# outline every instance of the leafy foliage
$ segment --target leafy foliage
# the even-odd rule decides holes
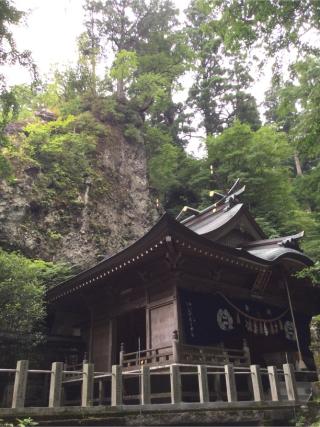
[[[202,208],[210,203],[209,190],[225,190],[238,177],[247,187],[244,199],[269,237],[306,230],[305,251],[316,259],[320,260],[320,164],[319,136],[320,66],[317,46],[311,46],[304,36],[320,30],[320,10],[318,1],[246,0],[192,0],[186,12],[185,22],[179,23],[177,10],[170,0],[87,0],[85,6],[85,32],[80,35],[78,65],[55,72],[53,79],[39,83],[37,89],[22,85],[0,92],[0,177],[13,187],[16,183],[15,171],[27,167],[37,169],[37,176],[32,185],[33,202],[45,209],[77,210],[83,207],[83,193],[90,182],[94,198],[106,192],[109,184],[99,169],[99,146],[106,143],[117,150],[117,141],[110,132],[111,125],[124,135],[128,144],[144,144],[147,154],[149,180],[155,195],[167,210],[175,215],[184,204]],[[55,266],[41,261],[30,261],[15,253],[0,251],[0,289],[6,309],[2,327],[10,329],[18,316],[18,330],[34,343],[38,340],[38,326],[43,318],[43,284],[58,276]],[[30,63],[29,53],[18,53],[9,28],[23,16],[6,0],[0,4],[0,63],[13,62]],[[266,124],[262,124],[255,99],[250,93],[252,63],[262,65],[266,60],[274,62],[272,84],[266,96]],[[206,156],[201,160],[188,155],[184,149],[188,137],[200,128],[205,130]],[[301,57],[291,66],[288,77],[283,77],[280,56],[289,48]],[[175,100],[175,93],[181,89],[181,76],[193,79],[186,102]],[[62,237],[59,230],[47,229],[46,236],[54,247]],[[314,282],[319,281],[319,263],[301,275],[309,275]],[[104,76],[98,76],[97,69],[102,58],[113,65],[105,68]],[[43,109],[55,117],[46,122],[37,114]],[[198,126],[191,123],[196,113],[200,116]],[[18,132],[8,132],[9,125],[18,126]],[[211,165],[213,169],[213,176],[208,172]]]
[[[290,216],[289,212],[295,209],[297,205],[293,196],[290,184],[290,171],[286,164],[290,152],[290,148],[284,134],[280,134],[270,127],[262,127],[257,132],[252,131],[248,125],[237,122],[219,136],[208,138],[208,159],[213,168],[215,180],[219,189],[226,189],[238,177],[247,186],[246,197],[249,206],[256,215],[270,222],[280,231]],[[287,206],[286,210],[278,208],[283,204]]]
[[[212,6],[213,2],[195,0],[190,3],[187,13],[189,24],[187,30],[189,42],[193,52],[195,75],[195,81],[190,90],[189,101],[190,106],[201,112],[203,116],[203,125],[207,135],[220,133],[226,126],[230,125],[235,118],[247,123],[251,123],[254,128],[259,127],[260,123],[254,98],[245,93],[252,79],[240,50],[228,51],[222,32],[225,24],[223,20],[217,18],[217,9]]]
[[[43,339],[43,323],[45,316],[44,296],[45,286],[54,285],[67,277],[70,273],[70,269],[66,265],[55,264],[41,260],[31,260],[16,252],[9,253],[0,248],[0,333],[4,335],[5,340],[8,334],[10,339],[15,344],[7,347],[6,355],[2,351],[1,363],[7,363],[13,355],[9,350],[15,352],[14,358],[25,356]]]

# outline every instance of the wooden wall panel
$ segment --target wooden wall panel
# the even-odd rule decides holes
[[[93,323],[92,334],[92,362],[94,363],[96,371],[110,371],[110,359],[111,355],[110,340],[110,321],[104,317],[103,319],[94,319]]]
[[[173,297],[174,291],[174,287],[171,285],[164,287],[157,287],[151,288],[148,290],[149,300],[150,303],[159,303],[162,301],[160,300],[165,300]]]
[[[170,345],[172,341],[172,332],[176,329],[175,322],[174,307],[173,302],[165,305],[160,306],[150,309],[150,334],[151,340],[150,344],[151,348],[156,348],[168,345]]]

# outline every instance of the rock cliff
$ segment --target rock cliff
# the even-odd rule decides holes
[[[17,158],[10,159],[14,174],[14,179],[0,181],[0,243],[4,248],[21,250],[25,255],[56,261],[64,261],[86,267],[118,251],[141,237],[156,219],[157,213],[151,199],[148,185],[145,149],[143,143],[127,140],[118,126],[103,123],[107,136],[98,138],[94,149],[94,179],[83,172],[83,184],[78,186],[76,202],[69,204],[63,193],[59,194],[59,188],[51,188],[55,196],[54,201],[47,202],[46,197],[42,192],[40,184],[43,180],[45,172],[39,164]],[[27,137],[23,127],[16,126],[15,145],[24,145]]]

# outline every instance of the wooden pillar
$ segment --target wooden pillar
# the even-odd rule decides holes
[[[246,363],[250,364],[251,360],[250,350],[248,346],[247,341],[246,339],[243,339],[243,352],[246,359]]]
[[[298,397],[296,384],[294,368],[292,364],[284,364],[283,367],[284,374],[286,387],[288,398],[288,400],[295,401],[299,400]]]
[[[12,408],[23,408],[25,403],[26,390],[27,384],[28,371],[29,361],[27,360],[22,360],[17,362],[16,369],[14,385],[13,392],[12,404]]]
[[[49,407],[61,407],[62,387],[63,373],[64,367],[64,363],[62,362],[54,362],[53,364],[52,362],[51,374],[49,394]]]
[[[228,402],[233,402],[237,401],[237,395],[236,384],[235,379],[234,368],[232,364],[228,364],[224,366],[225,370],[225,373],[226,385]]]
[[[146,349],[150,349],[151,347],[151,327],[150,314],[149,299],[148,290],[146,290]]]
[[[184,334],[182,317],[181,306],[181,301],[179,293],[178,284],[179,281],[180,283],[180,274],[175,274],[173,286],[174,286],[173,304],[174,308],[175,322],[175,328],[177,332],[179,339],[180,343],[184,343]]]
[[[124,343],[121,343],[120,346],[119,362],[119,365],[122,366],[123,366],[124,356],[125,351],[125,347]]]
[[[199,390],[200,403],[204,403],[209,402],[209,389],[208,384],[207,367],[204,365],[198,365],[197,368],[198,372],[198,376]]]
[[[251,376],[253,391],[254,400],[257,401],[263,401],[264,399],[264,395],[262,386],[261,377],[260,366],[258,365],[251,365],[250,368]]]
[[[179,348],[178,332],[175,330],[174,332],[173,330],[172,343],[173,357],[173,361],[174,363],[178,363],[180,361]]]
[[[108,354],[107,371],[111,371],[112,363],[114,352],[114,347],[113,343],[114,339],[114,330],[115,328],[114,323],[115,323],[114,319],[110,318],[109,320],[109,324],[108,328],[109,328],[108,342],[108,346],[109,350]]]
[[[172,404],[181,403],[182,399],[182,391],[181,378],[179,370],[179,366],[178,366],[174,364],[170,365],[170,373],[171,393],[171,402]]]
[[[141,371],[141,404],[143,405],[150,404],[151,402],[151,391],[150,372],[150,368],[147,366],[142,366]]]
[[[218,401],[222,401],[221,383],[221,375],[224,375],[219,373],[214,375],[214,390],[216,394],[216,400]]]
[[[99,379],[98,384],[98,404],[101,405],[102,405],[105,397],[104,388],[103,380],[101,379]]]
[[[268,366],[267,370],[268,370],[269,381],[270,385],[271,395],[272,401],[280,401],[281,399],[279,385],[279,381],[277,369],[275,366]]]
[[[94,376],[94,365],[90,363],[85,363],[87,364],[83,364],[82,388],[81,401],[81,406],[83,407],[92,406],[93,404],[93,398]]]
[[[112,371],[111,392],[111,406],[115,406],[122,405],[123,401],[123,395],[122,397],[123,389],[122,368],[120,365],[113,365],[112,367]]]
[[[91,307],[89,307],[90,318],[90,322],[89,339],[89,348],[88,361],[90,362],[92,361],[94,356],[93,353],[93,344],[94,335],[93,337],[94,323],[94,309]],[[84,357],[84,361],[86,358],[87,357]]]

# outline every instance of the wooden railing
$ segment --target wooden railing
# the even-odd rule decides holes
[[[229,349],[221,347],[205,347],[186,345],[180,345],[179,354],[179,359],[182,363],[203,364],[223,365],[231,363],[238,366],[243,365],[250,366],[250,357],[248,353],[243,349]]]
[[[232,363],[237,366],[250,366],[250,354],[245,342],[242,349],[230,349],[223,347],[195,346],[180,343],[178,339],[172,339],[172,345],[156,348],[127,353],[124,352],[124,344],[121,345],[119,362],[122,367],[126,369],[137,367],[141,365],[154,366],[161,366],[170,362],[190,364],[223,365]]]
[[[25,407],[27,384],[32,374],[48,374],[50,377],[47,407],[52,408],[64,406],[68,403],[63,398],[65,388],[72,384],[78,384],[81,390],[79,399],[71,403],[75,406],[87,407],[97,404],[116,406],[131,403],[141,405],[150,405],[159,403],[159,399],[174,405],[184,402],[203,403],[215,405],[222,401],[231,403],[246,400],[249,406],[251,402],[277,402],[281,401],[296,402],[301,400],[299,384],[296,380],[296,372],[291,364],[285,364],[280,371],[272,365],[264,369],[255,364],[248,367],[237,367],[231,364],[227,364],[223,366],[201,365],[171,364],[157,368],[151,368],[146,365],[141,365],[139,370],[131,371],[126,371],[119,365],[114,365],[111,372],[95,372],[93,364],[84,363],[82,371],[65,371],[63,362],[53,362],[51,370],[28,370],[28,361],[22,360],[17,363],[16,369],[0,369],[0,373],[10,372],[15,374],[11,406],[13,409]],[[310,384],[312,380],[306,381],[306,376],[311,375],[314,381],[316,376],[314,371],[303,371],[298,374],[304,375],[303,384]],[[99,387],[93,387],[98,381]],[[132,380],[136,382],[134,387]]]
[[[156,365],[160,366],[162,365],[166,365],[173,361],[173,351],[172,346],[165,346],[154,349],[150,349],[144,350],[138,352],[124,353],[123,349],[120,352],[120,365],[124,368],[129,368],[138,367],[141,365]]]

